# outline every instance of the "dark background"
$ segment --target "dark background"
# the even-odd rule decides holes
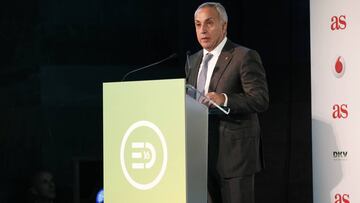
[[[196,41],[193,19],[194,10],[204,1],[177,0],[173,1],[161,0],[156,1],[138,0],[13,0],[0,2],[0,160],[0,202],[22,202],[21,197],[25,194],[31,174],[40,169],[48,169],[55,175],[58,197],[58,202],[72,202],[77,199],[94,201],[93,197],[95,192],[102,184],[97,182],[101,177],[102,141],[102,82],[118,81],[129,71],[164,58],[175,52],[179,57],[163,64],[129,76],[128,80],[136,80],[170,78],[184,78],[185,51],[195,52],[201,48]],[[249,0],[230,0],[221,2],[227,9],[229,18],[228,39],[256,50],[260,53],[267,73],[270,93],[270,107],[268,111],[260,115],[265,151],[266,169],[256,177],[256,198],[258,203],[272,202],[283,203],[312,202],[311,129],[310,83],[309,2],[302,0],[283,0],[271,1]]]

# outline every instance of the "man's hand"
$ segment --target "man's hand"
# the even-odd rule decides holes
[[[210,92],[206,94],[206,96],[217,104],[219,105],[223,105],[225,101],[225,97],[224,95],[220,93],[221,94],[214,92]],[[210,107],[215,107],[212,105],[210,105]]]

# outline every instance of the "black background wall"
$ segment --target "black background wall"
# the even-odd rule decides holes
[[[178,0],[173,1],[87,0],[14,0],[0,2],[0,162],[0,202],[21,202],[28,186],[29,176],[39,169],[49,169],[55,176],[59,202],[73,202],[75,193],[80,192],[82,202],[93,197],[94,191],[79,190],[79,181],[84,180],[85,175],[99,174],[99,169],[90,165],[102,159],[102,82],[118,81],[129,71],[161,59],[173,53],[177,53],[179,57],[163,64],[130,76],[128,80],[140,80],[184,77],[185,54],[188,49],[193,53],[201,48],[196,41],[193,19],[193,13],[202,1]],[[309,2],[302,0],[285,0],[271,1],[249,0],[229,0],[220,2],[227,8],[229,17],[228,36],[231,40],[256,50],[260,53],[267,73],[271,100],[269,110],[261,115],[262,132],[265,150],[266,169],[256,177],[257,202],[292,202],[312,202],[311,128],[310,83]],[[86,170],[78,170],[82,162]]]

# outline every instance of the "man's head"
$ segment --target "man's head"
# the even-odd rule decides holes
[[[33,178],[32,183],[31,191],[34,196],[42,200],[54,200],[56,196],[55,185],[52,174],[49,172],[45,171],[41,171],[36,174],[35,174]]]
[[[195,12],[194,17],[196,32],[198,41],[202,47],[208,51],[211,51],[223,40],[227,33],[227,25],[228,19],[226,11],[224,7],[220,3],[210,2],[206,2],[208,3],[201,4]]]

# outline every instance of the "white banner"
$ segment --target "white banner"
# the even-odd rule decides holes
[[[336,0],[310,0],[311,36],[311,71],[312,93],[312,137],[313,171],[313,185],[314,203],[360,203],[360,197],[360,103],[360,0],[354,0],[340,1]]]

